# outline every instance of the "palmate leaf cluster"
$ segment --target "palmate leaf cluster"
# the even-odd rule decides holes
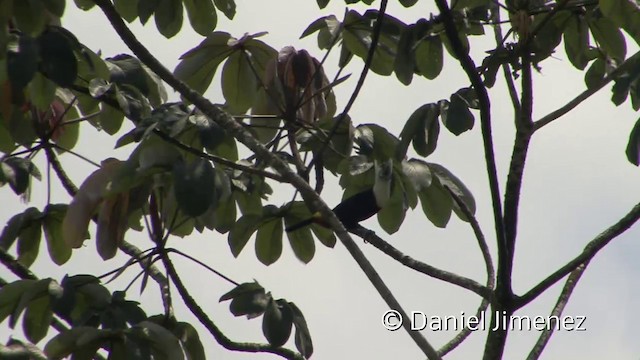
[[[95,239],[100,257],[113,258],[129,230],[142,231],[142,217],[157,209],[165,233],[180,237],[211,230],[226,235],[232,255],[237,257],[255,234],[255,255],[266,266],[279,260],[283,249],[284,227],[309,217],[312,211],[301,201],[273,204],[271,183],[278,175],[256,156],[242,157],[234,137],[185,101],[169,102],[163,81],[136,58],[125,53],[107,57],[81,42],[59,22],[69,0],[0,0],[0,140],[0,182],[27,200],[31,186],[44,180],[33,159],[43,148],[61,154],[74,150],[81,126],[90,126],[118,137],[117,146],[132,146],[128,160],[108,159],[82,183],[70,204],[48,204],[41,209],[31,207],[10,219],[0,235],[0,248],[16,252],[18,264],[28,268],[38,257],[43,235],[52,262],[62,266],[87,239],[91,222],[96,223]],[[429,222],[445,228],[453,214],[468,221],[451,194],[458,197],[473,215],[476,201],[464,183],[444,166],[423,159],[435,152],[442,126],[456,136],[474,128],[479,101],[473,87],[464,87],[442,99],[434,99],[415,110],[397,136],[376,123],[363,123],[353,114],[340,114],[333,90],[347,78],[331,81],[317,58],[307,58],[311,68],[305,78],[316,82],[316,73],[324,76],[311,91],[303,81],[297,90],[303,94],[296,107],[322,95],[323,112],[314,112],[304,124],[294,124],[285,116],[289,89],[284,77],[300,75],[272,71],[283,52],[269,46],[263,33],[236,36],[216,29],[218,12],[233,20],[235,13],[234,0],[115,0],[114,6],[125,21],[147,23],[152,17],[160,34],[170,39],[182,29],[185,12],[190,26],[205,39],[182,56],[173,74],[199,93],[205,93],[218,72],[225,103],[219,106],[293,167],[299,159],[282,144],[287,141],[300,153],[316,159],[314,166],[338,176],[345,198],[373,186],[373,161],[394,159],[392,200],[377,216],[381,228],[391,235],[400,229],[407,211],[419,205]],[[183,352],[196,359],[203,356],[196,332],[189,324],[148,316],[119,292],[109,293],[94,277],[68,277],[59,284],[53,280],[24,280],[5,285],[0,292],[0,316],[13,327],[22,313],[25,333],[32,343],[43,339],[54,314],[70,322],[74,328],[51,339],[44,350],[55,359],[72,353],[87,356],[104,347],[113,353],[126,352],[142,358],[152,355],[174,358]],[[499,67],[508,62],[518,77],[521,41],[530,41],[534,65],[543,70],[545,59],[562,51],[576,69],[585,71],[585,88],[596,89],[609,76],[613,76],[612,102],[617,106],[629,99],[634,110],[640,109],[640,65],[638,57],[627,59],[626,37],[640,39],[640,9],[634,1],[584,1],[557,2],[529,1],[523,9],[507,2],[515,37],[505,37],[503,44],[489,51],[478,70],[488,88],[494,85]],[[408,24],[386,13],[378,24],[378,10],[358,11],[350,9],[342,15],[327,15],[313,21],[300,37],[315,35],[320,50],[336,49],[341,69],[356,59],[366,61],[375,31],[381,32],[369,69],[380,76],[394,76],[406,87],[414,81],[436,79],[443,70],[445,55],[456,57],[440,16],[435,13]],[[294,325],[297,349],[308,358],[313,350],[307,325],[298,307],[283,299],[276,300],[257,283],[244,283],[220,299],[230,301],[233,315],[263,316],[263,332],[272,346],[284,345]],[[472,37],[484,35],[497,10],[495,3],[485,0],[452,1],[453,16],[463,47],[468,51]],[[316,242],[331,248],[337,241],[332,231],[315,224],[286,236],[296,258],[306,263],[314,258]],[[626,155],[637,166],[640,162],[640,121],[630,134]],[[96,5],[92,0],[74,0],[75,6],[87,11]],[[130,132],[121,131],[125,117],[133,124]],[[418,0],[404,0],[402,6],[412,7]],[[292,49],[292,54],[315,53]],[[93,307],[85,298],[102,303]],[[330,2],[318,0],[322,9]]]

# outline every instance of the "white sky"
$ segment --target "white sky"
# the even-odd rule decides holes
[[[540,131],[532,140],[524,178],[513,288],[520,295],[581,251],[586,243],[630,210],[639,199],[640,170],[627,162],[624,152],[628,136],[637,117],[627,103],[617,108],[610,103],[610,86],[567,115]],[[252,239],[237,260],[230,253],[225,235],[209,232],[171,240],[170,245],[189,253],[241,283],[255,279],[275,295],[296,303],[307,319],[314,342],[314,359],[357,358],[383,359],[388,358],[410,359],[425,358],[403,330],[388,333],[380,324],[380,317],[387,307],[341,244],[330,250],[319,245],[314,259],[307,266],[296,260],[287,244],[280,261],[266,268],[255,257]],[[564,314],[587,317],[585,332],[556,332],[544,353],[542,359],[576,358],[591,359],[605,358],[626,359],[636,357],[640,349],[633,326],[640,320],[635,306],[640,290],[635,279],[640,271],[636,260],[640,227],[636,226],[612,242],[589,266]],[[409,213],[399,233],[387,236],[372,219],[365,224],[399,249],[421,261],[484,282],[484,265],[469,225],[453,217],[446,229],[434,228],[419,208]],[[434,82],[415,77],[412,86],[404,88],[394,77],[381,77],[371,73],[350,115],[355,123],[379,122],[397,136],[409,115],[422,104],[444,98],[469,83],[456,62],[447,57],[443,73]],[[321,57],[313,36],[303,41],[297,38],[311,21],[325,14],[335,14],[341,19],[345,3],[334,0],[326,10],[318,10],[315,1],[239,1],[236,19],[231,23],[220,14],[218,29],[239,38],[243,33],[270,32],[263,40],[277,49],[287,45],[308,49],[315,57]],[[442,316],[474,313],[480,299],[472,293],[413,272],[365,244],[356,240],[406,310]],[[478,120],[473,130],[457,137],[442,129],[437,151],[427,160],[443,164],[467,184],[478,202],[477,218],[495,251],[492,218]],[[180,271],[201,306],[229,337],[237,341],[264,342],[260,321],[232,317],[227,305],[216,300],[231,286],[195,265],[175,259]],[[584,90],[583,73],[574,70],[561,50],[542,64],[542,73],[535,73],[535,120],[557,108]],[[69,0],[63,24],[85,44],[107,56],[129,52],[108,25],[99,9],[80,13]],[[501,185],[504,189],[514,130],[510,102],[499,76],[496,87],[491,90],[494,139]],[[75,251],[69,264],[56,268],[44,252],[33,267],[37,275],[60,280],[64,274],[100,274],[123,264],[125,256],[102,263],[90,240],[84,248]],[[202,41],[186,24],[179,36],[167,40],[157,33],[152,19],[143,29],[137,22],[131,26],[136,35],[171,70],[181,54]],[[113,151],[115,140],[84,125],[77,150],[95,161],[114,155],[124,160],[131,147]],[[226,352],[187,312],[177,296],[173,297],[178,318],[196,325],[209,358],[240,359],[270,359],[276,356]],[[524,358],[537,338],[537,331],[511,332],[504,358]],[[478,331],[446,358],[455,359],[480,359],[486,334]],[[547,316],[560,290],[560,284],[517,314]],[[1,190],[0,223],[24,209],[7,186]],[[346,72],[355,75],[337,89],[338,107],[344,106],[360,72],[363,61],[354,58]],[[427,15],[432,9],[419,4],[407,11],[393,0],[387,12],[408,22]],[[66,154],[61,158],[77,185],[94,168]],[[148,315],[162,312],[155,284],[151,284],[140,298]],[[328,182],[324,196],[329,205],[336,204],[342,192],[335,181]],[[46,201],[44,184],[36,183],[30,206],[42,207]],[[425,336],[437,348],[454,334],[425,331]],[[126,239],[143,249],[151,245],[143,234],[129,232]],[[490,45],[475,41],[473,55],[478,64]],[[216,84],[205,94],[216,103],[224,101]],[[108,288],[118,291],[135,275],[133,271]],[[60,187],[56,185],[52,201],[69,201]],[[0,340],[11,334],[22,337],[19,329],[14,332],[1,325]],[[334,57],[325,68],[330,77],[336,70]],[[270,201],[279,206],[288,198],[278,195]],[[8,270],[0,267],[0,278],[13,279]],[[127,296],[133,299],[139,298],[135,285]],[[290,190],[278,186],[277,195],[288,194]],[[39,160],[40,171],[46,171],[43,160]],[[293,339],[286,346],[294,349]]]

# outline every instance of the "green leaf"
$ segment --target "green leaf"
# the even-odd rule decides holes
[[[50,107],[55,98],[55,94],[58,86],[39,72],[35,74],[33,79],[28,86],[28,90],[30,95],[30,99],[33,105],[35,105],[38,110],[45,113],[43,117],[46,119],[46,117],[52,115],[49,112]]]
[[[227,33],[219,32],[212,33],[196,47],[184,54],[180,57],[181,61],[174,71],[175,76],[201,94],[205,92],[211,82],[219,64],[231,54],[232,49],[228,44],[232,37]]]
[[[109,105],[102,103],[101,107],[101,111],[98,119],[98,123],[101,130],[104,130],[107,134],[112,135],[116,134],[122,126],[124,119],[124,113],[118,109]]]
[[[211,0],[184,0],[184,4],[192,27],[197,33],[203,36],[208,36],[215,28],[217,24],[217,15],[216,10]]]
[[[458,94],[454,92],[451,96],[448,108],[446,111],[441,111],[441,115],[442,121],[446,128],[456,136],[473,128],[474,122],[474,117],[469,108],[465,100]]]
[[[585,83],[588,89],[591,89],[598,86],[601,83],[605,76],[605,61],[598,57],[591,65],[585,74]]]
[[[51,324],[53,313],[51,307],[50,296],[43,296],[30,302],[26,309],[23,321],[23,329],[27,339],[33,343],[37,343],[45,337]]]
[[[335,235],[331,230],[321,226],[317,224],[312,224],[310,227],[314,234],[323,245],[330,248],[334,247],[337,241]]]
[[[92,0],[74,0],[74,2],[78,8],[85,11],[89,10],[95,6],[95,2]]]
[[[413,33],[414,26],[410,25],[403,29],[402,33],[399,40],[394,66],[394,71],[398,79],[402,84],[407,85],[411,83],[416,65],[415,62],[414,39],[414,31]]]
[[[51,258],[55,264],[60,265],[64,264],[70,259],[72,251],[71,247],[65,242],[62,226],[63,221],[67,211],[68,205],[64,204],[50,204],[45,207],[44,212],[43,228],[48,249]]]
[[[324,9],[328,4],[330,0],[316,0],[318,5],[320,9]]]
[[[215,228],[219,233],[224,234],[230,231],[233,227],[236,221],[236,204],[233,196],[229,196],[228,198],[222,199],[218,202],[218,206],[215,211]]]
[[[589,47],[589,39],[588,26],[583,16],[569,16],[564,32],[564,38],[565,50],[570,61],[576,68],[582,70],[585,68],[589,61],[587,54]]]
[[[78,326],[66,331],[62,332],[51,339],[45,346],[44,350],[49,359],[62,359],[74,353],[74,359],[77,359],[76,354],[85,348],[85,356],[87,347],[94,348],[93,354],[89,354],[87,359],[91,359],[98,349],[94,347],[113,339],[115,333],[111,330],[107,330],[97,329],[93,327],[85,326]]]
[[[268,266],[278,260],[282,253],[282,240],[283,230],[281,218],[277,217],[262,223],[258,229],[256,238],[255,247],[256,255],[259,261]],[[309,249],[304,249],[308,252],[301,255],[303,257],[302,261],[308,257]]]
[[[343,46],[345,46],[354,54],[363,59],[368,58],[369,46],[372,40],[373,25],[374,21],[371,21],[376,14],[369,12],[362,16],[353,10],[349,10],[345,16],[343,32]],[[389,75],[393,72],[396,49],[400,34],[400,30],[399,21],[388,16],[385,16],[379,42],[375,49],[370,69],[374,72],[380,75]]]
[[[215,174],[212,166],[209,161],[201,158],[198,158],[189,164],[181,162],[176,163],[173,169],[174,183],[174,193],[179,206],[188,216],[196,217],[202,214],[211,206],[215,196],[215,186],[214,188]]]
[[[378,160],[384,161],[395,156],[399,140],[386,129],[380,125],[374,124],[361,124],[355,130],[354,141],[359,147],[360,154],[367,155],[371,155]]]
[[[418,69],[423,76],[431,80],[436,78],[442,70],[443,66],[443,49],[442,42],[439,36],[431,36],[425,38],[419,42],[415,50],[415,61]]]
[[[253,318],[262,315],[271,300],[271,295],[266,293],[265,292],[264,288],[255,281],[251,283],[244,283],[239,285],[221,297],[220,302],[232,299],[230,306],[230,310],[234,316],[240,316],[245,315],[249,318]]]
[[[440,112],[438,105],[432,103],[426,104],[415,110],[405,124],[400,135],[400,141],[397,149],[398,153],[395,159],[405,159],[409,143],[412,142],[415,151],[420,155],[425,157],[431,154],[436,148],[440,128],[438,120],[438,116]]]
[[[150,321],[143,321],[131,328],[132,334],[137,338],[142,339],[146,343],[150,343],[151,353],[155,359],[164,359],[179,360],[184,359],[184,355],[178,339],[166,328]]]
[[[130,23],[134,21],[138,16],[138,4],[139,0],[114,0],[114,5],[116,9],[123,19]]]
[[[6,182],[8,182],[13,191],[18,195],[25,193],[29,187],[30,183],[30,175],[32,175],[39,180],[41,179],[41,175],[39,171],[31,161],[26,158],[10,157],[1,162],[0,163],[0,177]]]
[[[13,2],[13,15],[14,15],[17,27],[24,32],[32,36],[36,36],[44,30],[47,20],[43,0],[21,0]]]
[[[402,5],[406,8],[412,7],[412,6],[416,4],[418,0],[399,0]]]
[[[42,214],[34,208],[31,208],[27,210],[33,209],[33,211],[26,211],[22,220],[22,230],[18,238],[17,248],[18,258],[18,262],[27,267],[31,266],[38,256],[40,243],[42,235],[42,224],[41,220]]]
[[[238,256],[250,238],[260,225],[262,219],[262,215],[252,214],[245,214],[239,218],[235,225],[228,234],[228,241],[232,254],[236,257]]]
[[[620,62],[624,60],[626,55],[626,42],[622,33],[618,27],[610,20],[603,17],[596,19],[589,18],[589,27],[594,38],[599,47],[607,53],[612,58]]]
[[[80,122],[69,122],[69,121],[78,119],[80,117],[75,107],[70,107],[69,109],[70,104],[64,104],[65,109],[67,109],[64,118],[65,122],[60,126],[60,135],[55,141],[57,145],[64,149],[69,150],[73,149],[77,143],[79,135]]]
[[[169,38],[173,37],[179,32],[182,26],[183,18],[182,0],[162,0],[155,11],[155,21],[157,29],[164,37]]]
[[[44,5],[49,12],[58,17],[62,17],[64,13],[66,2],[65,0],[48,0],[43,2]]]
[[[310,333],[304,316],[298,307],[294,303],[290,302],[288,304],[291,310],[293,318],[293,323],[295,326],[295,341],[296,347],[301,354],[306,358],[310,358],[313,353],[313,345]]]
[[[248,56],[242,51],[235,51],[227,60],[222,71],[222,91],[226,101],[232,113],[245,113],[253,104],[256,97],[258,88],[256,77],[248,60]]]
[[[287,234],[288,239],[292,249],[296,257],[305,264],[310,262],[313,258],[315,254],[315,244],[309,228],[306,228],[299,231],[289,232]],[[295,222],[286,222],[287,225],[291,225]]]
[[[38,280],[18,280],[4,285],[0,290],[0,322],[2,322],[18,307],[23,294],[29,290]]]
[[[205,360],[206,358],[205,351],[196,329],[191,324],[184,322],[180,322],[176,324],[174,332],[180,341],[185,352],[186,356],[188,360]]]
[[[293,322],[293,315],[291,309],[286,301],[282,299],[270,301],[263,317],[262,330],[265,337],[272,346],[278,347],[284,345],[289,338],[291,333]]]
[[[242,295],[251,294],[255,292],[260,292],[264,294],[265,292],[264,288],[255,280],[253,282],[247,283],[243,283],[238,285],[233,289],[226,293],[220,297],[219,302],[233,299]]]
[[[456,10],[460,10],[465,8],[469,8],[470,9],[482,6],[486,6],[490,4],[490,0],[459,0],[455,2],[455,6],[454,9]]]
[[[160,4],[161,0],[139,0],[138,5],[138,14],[140,18],[140,22],[144,25],[155,11]]]
[[[444,185],[463,202],[471,214],[475,214],[476,208],[475,200],[470,190],[465,186],[463,182],[446,168],[438,164],[432,163],[427,163],[433,175],[438,178],[440,184]],[[453,209],[461,220],[468,221],[458,206],[457,202],[453,201]]]
[[[453,206],[453,201],[446,189],[444,189],[438,178],[434,177],[430,186],[418,192],[419,197],[423,211],[429,220],[436,226],[440,228],[445,228],[450,218]]]
[[[15,92],[25,88],[33,78],[38,68],[39,50],[36,40],[26,35],[19,36],[10,36],[7,51],[7,72],[9,80]]]
[[[626,154],[628,161],[637,166],[640,166],[640,120],[638,120],[631,131],[626,149]]]
[[[68,36],[72,36],[63,29],[54,27],[49,27],[38,39],[38,44],[40,51],[41,61],[39,66],[40,70],[50,79],[62,87],[67,87],[73,84],[77,78],[78,70],[78,64]]]
[[[231,20],[234,18],[236,11],[236,5],[234,0],[214,0],[214,3],[217,9],[223,12],[223,13],[227,18]]]
[[[407,208],[405,200],[405,197],[401,181],[396,176],[395,181],[395,185],[392,190],[391,197],[389,200],[388,204],[379,211],[377,215],[377,218],[382,229],[389,234],[393,234],[398,231],[405,218]]]

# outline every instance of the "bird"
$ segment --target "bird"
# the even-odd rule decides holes
[[[378,213],[387,203],[391,196],[391,184],[393,176],[393,163],[391,159],[381,163],[374,161],[375,173],[374,187],[358,193],[344,200],[332,209],[337,218],[342,222],[346,229],[352,229],[362,221],[367,219]],[[316,212],[311,217],[285,228],[285,232],[292,232],[309,225],[315,223],[328,228],[330,227],[327,221],[323,219],[320,213]]]

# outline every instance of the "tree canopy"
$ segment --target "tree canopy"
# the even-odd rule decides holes
[[[461,289],[480,304],[467,315],[487,318],[480,358],[503,359],[515,317],[564,280],[558,299],[544,317],[546,327],[536,328],[536,341],[527,351],[529,360],[539,358],[554,332],[569,331],[561,319],[573,290],[595,255],[638,221],[640,203],[609,218],[606,227],[594,229],[557,267],[540,266],[541,275],[521,281],[514,270],[535,244],[525,226],[526,169],[535,168],[533,146],[555,122],[609,87],[611,105],[640,109],[640,53],[634,51],[640,38],[640,5],[634,0],[401,1],[316,0],[318,18],[304,19],[305,28],[292,28],[287,45],[273,46],[266,31],[231,32],[238,9],[233,0],[0,0],[0,180],[3,208],[10,209],[0,240],[0,315],[5,328],[22,327],[24,339],[10,338],[0,353],[28,358],[205,359],[214,343],[230,351],[267,354],[290,359],[310,358],[318,348],[309,316],[336,324],[327,308],[346,307],[357,313],[359,300],[353,298],[306,308],[290,292],[284,299],[261,280],[262,273],[235,272],[235,258],[252,253],[260,264],[272,267],[290,257],[310,267],[319,252],[333,257],[343,247],[362,272],[391,312],[387,328],[404,328],[418,354],[440,360],[478,332],[468,323],[432,338],[433,332],[411,329],[411,311],[393,282],[371,258],[382,255],[405,272],[433,278]],[[480,248],[472,253],[479,274],[465,275],[430,263],[401,240],[419,240],[425,227],[450,232],[455,223]],[[377,211],[376,220],[354,226],[340,221],[325,201],[338,187],[343,201],[374,186],[376,163],[393,163],[390,201]],[[541,87],[547,66],[561,57],[565,70],[583,74],[582,83],[571,83],[571,100],[545,113],[537,110],[558,89]],[[174,40],[187,30],[200,36],[183,54],[174,54],[174,68],[163,63],[144,37],[130,30],[142,23],[149,32],[154,22],[158,37]],[[374,112],[396,91],[419,88],[420,84],[445,84],[427,94],[411,93],[421,99],[416,109],[388,109],[394,120],[363,117],[363,106]],[[449,147],[482,172],[469,179],[436,155],[440,145],[477,135],[474,147]],[[626,141],[610,162],[623,158],[634,175],[640,162],[640,119],[623,135]],[[232,317],[246,316],[262,338],[227,331],[208,302],[226,303]],[[65,27],[71,7],[102,16],[110,25],[83,35]],[[186,250],[195,237],[226,241],[226,267],[212,261],[207,253]],[[97,252],[95,268],[66,272],[68,262],[89,247]],[[110,54],[101,52],[100,32],[116,35],[128,51]],[[289,233],[284,229],[318,212],[323,221]],[[59,267],[66,276],[58,278],[32,268],[45,257],[48,267]],[[86,136],[108,138],[115,147],[97,160],[99,141]],[[584,131],[579,124],[564,132],[561,140],[569,143]],[[370,85],[373,77],[383,77],[398,90]],[[419,215],[420,228],[406,231],[407,217]],[[357,105],[368,90],[381,101]],[[192,294],[212,285],[207,301]],[[380,313],[367,314],[381,330]],[[625,182],[612,175],[608,187]],[[327,346],[350,346],[339,338]],[[470,184],[485,187],[480,198]],[[537,192],[552,191],[553,179]],[[317,291],[309,280],[309,289],[298,288],[299,293]],[[90,170],[78,173],[73,167],[88,165]],[[146,297],[135,298],[134,283]]]

